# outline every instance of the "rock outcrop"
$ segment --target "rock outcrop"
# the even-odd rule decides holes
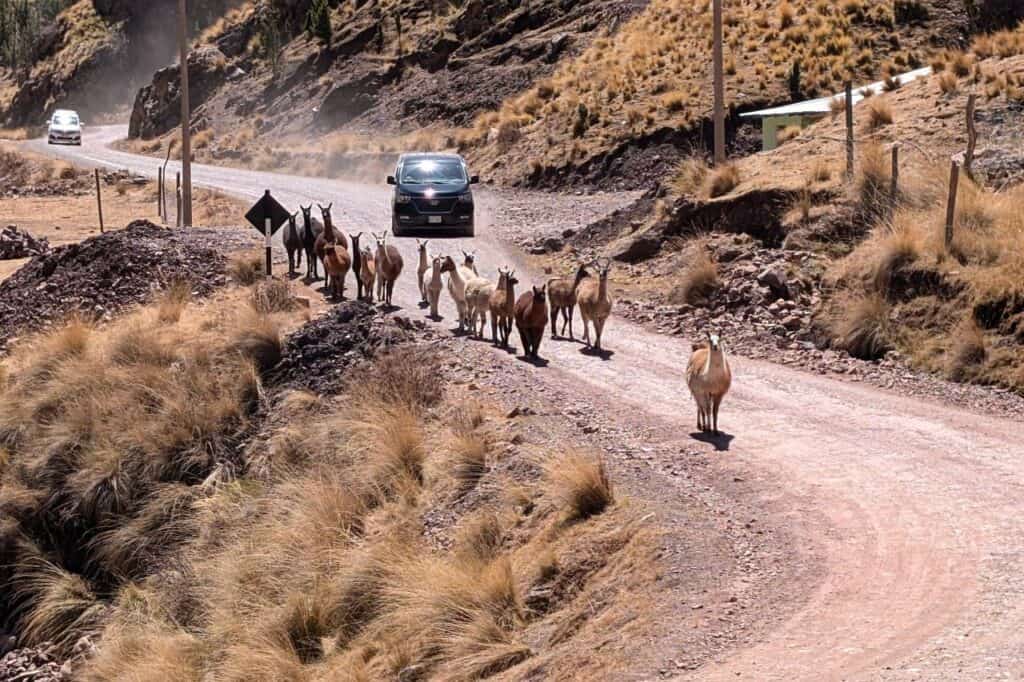
[[[181,88],[180,65],[163,68],[155,74],[151,84],[141,89],[136,97],[130,121],[129,137],[148,139],[164,134],[181,123]],[[226,79],[227,59],[220,50],[212,46],[204,46],[190,53],[188,65],[191,106],[195,109],[202,105],[218,86]]]

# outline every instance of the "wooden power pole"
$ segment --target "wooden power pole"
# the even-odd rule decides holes
[[[713,114],[714,124],[714,161],[716,166],[723,164],[726,160],[725,144],[726,136],[725,131],[724,72],[723,55],[722,0],[712,0],[713,6],[713,34],[714,110]]]
[[[192,224],[192,198],[191,167],[190,107],[189,90],[188,63],[189,48],[188,41],[188,27],[187,0],[178,0],[178,35],[180,47],[180,68],[182,135],[182,204],[181,225],[189,228]]]

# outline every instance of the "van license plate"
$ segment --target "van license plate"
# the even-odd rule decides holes
[[[440,224],[443,222],[443,218],[440,216],[429,216],[428,219],[428,223],[431,224]]]

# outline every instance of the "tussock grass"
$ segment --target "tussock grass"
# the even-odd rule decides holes
[[[873,99],[867,106],[867,126],[870,131],[875,131],[894,122],[894,117],[891,105],[887,99],[881,97]]]
[[[855,187],[857,207],[862,220],[869,223],[885,218],[891,204],[890,195],[891,165],[883,147],[876,143],[870,143],[862,146],[858,164],[856,168]]]
[[[566,453],[551,460],[545,468],[550,494],[559,501],[568,520],[586,519],[604,511],[614,502],[614,494],[603,461],[578,453]]]
[[[873,295],[846,301],[841,312],[833,321],[833,332],[836,346],[846,351],[854,357],[866,360],[876,360],[892,349],[891,334],[889,322],[889,306],[881,296]]]
[[[678,280],[674,285],[668,295],[669,302],[673,304],[706,305],[713,294],[717,291],[720,283],[717,265],[711,257],[704,243],[699,241],[688,248],[685,262]]]
[[[263,253],[258,251],[252,251],[233,256],[229,263],[228,272],[233,281],[244,286],[249,286],[254,284],[265,277],[264,263],[265,257]]]
[[[984,334],[974,318],[970,315],[954,329],[951,335],[953,342],[949,352],[947,372],[949,377],[955,381],[965,381],[975,379],[980,373],[981,366],[985,361],[988,354]]]
[[[704,156],[688,156],[681,161],[677,167],[674,175],[669,184],[671,190],[675,196],[680,197],[696,196],[703,190],[710,168]]]
[[[707,196],[711,198],[715,198],[726,195],[736,188],[740,182],[740,175],[738,165],[729,163],[714,169],[710,174],[705,187]]]
[[[292,311],[297,307],[291,284],[286,281],[278,279],[264,280],[256,281],[252,290],[250,304],[258,313],[269,314]]]

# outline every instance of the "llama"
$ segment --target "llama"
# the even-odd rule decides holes
[[[363,251],[360,246],[360,239],[364,233],[360,232],[355,235],[349,234],[349,239],[351,243],[352,259],[352,271],[356,281],[357,295],[356,300],[363,300],[364,296],[364,286],[362,278],[362,267]]]
[[[289,265],[288,268],[288,273],[290,277],[296,275],[296,269],[302,266],[303,243],[301,231],[298,227],[297,220],[298,212],[289,216],[287,226],[286,224],[282,238],[283,244],[287,252]]]
[[[441,256],[435,256],[432,261],[432,267],[430,279],[426,286],[426,291],[431,311],[430,315],[432,319],[439,319],[439,312],[438,310],[440,295],[443,288],[442,275],[443,262]]]
[[[344,236],[334,229],[331,210],[332,212],[333,202],[326,207],[318,204],[322,215],[324,228],[321,234],[317,237],[315,245],[315,251],[316,255],[325,266],[325,276],[327,276],[327,286],[328,290],[333,290],[333,284],[326,272],[325,253],[327,245],[336,244],[340,242],[347,247]]]
[[[480,276],[475,263],[476,257],[475,252],[469,252],[463,251],[464,259],[463,268],[471,271],[474,276]]]
[[[391,307],[394,285],[401,273],[404,265],[402,257],[398,249],[394,246],[386,243],[388,232],[386,231],[379,235],[373,234],[377,244],[377,251],[375,259],[378,300],[383,300],[387,307]]]
[[[480,340],[484,337],[491,296],[495,293],[496,287],[495,283],[481,277],[473,277],[466,282],[466,294],[467,312],[471,325],[472,331]]]
[[[324,265],[327,278],[329,292],[336,301],[344,300],[345,282],[348,273],[352,266],[352,259],[345,244],[331,243],[324,246]]]
[[[360,270],[358,274],[362,293],[359,300],[365,300],[369,299],[372,303],[374,296],[374,287],[376,279],[376,266],[374,256],[368,245],[362,252],[360,260],[361,264]]]
[[[509,344],[509,338],[513,323],[515,308],[515,286],[518,282],[513,271],[500,269],[498,284],[489,301],[489,306],[491,314],[492,336],[495,344],[507,348]]]
[[[577,299],[585,329],[584,340],[588,347],[592,347],[590,333],[590,323],[593,322],[596,336],[596,340],[592,348],[601,351],[601,342],[604,326],[611,312],[613,301],[608,291],[608,278],[612,263],[606,259],[596,264],[598,272],[598,279],[588,278],[579,286],[577,293]]]
[[[446,257],[441,271],[449,274],[448,289],[450,295],[456,305],[459,322],[459,332],[464,331],[468,320],[468,308],[466,298],[466,290],[467,280],[465,274],[467,271],[457,266],[452,258]]]
[[[560,312],[563,320],[561,332],[563,338],[568,325],[570,339],[574,340],[573,320],[575,308],[577,304],[578,290],[582,282],[590,276],[585,265],[580,265],[573,280],[566,278],[553,278],[548,281],[548,296],[550,305],[551,335],[553,339],[558,337],[557,321]]]
[[[421,303],[425,304],[429,303],[427,288],[426,274],[430,267],[430,261],[427,250],[428,239],[422,241],[417,239],[418,253],[419,258],[417,271],[419,288],[421,296]]]
[[[715,435],[719,435],[718,418],[720,404],[731,387],[731,372],[724,348],[717,334],[707,332],[707,347],[701,348],[693,352],[687,366],[686,375],[688,386],[698,407],[698,429],[703,432],[713,430]]]
[[[519,331],[525,357],[539,360],[539,350],[548,320],[548,312],[546,296],[546,285],[540,288],[534,287],[529,291],[523,293],[516,303],[514,312],[516,325]]]
[[[307,260],[307,266],[306,279],[311,282],[319,280],[318,262],[315,253],[315,249],[316,241],[322,233],[324,228],[321,222],[312,217],[312,205],[308,206],[300,206],[304,222],[302,234],[303,249]]]

